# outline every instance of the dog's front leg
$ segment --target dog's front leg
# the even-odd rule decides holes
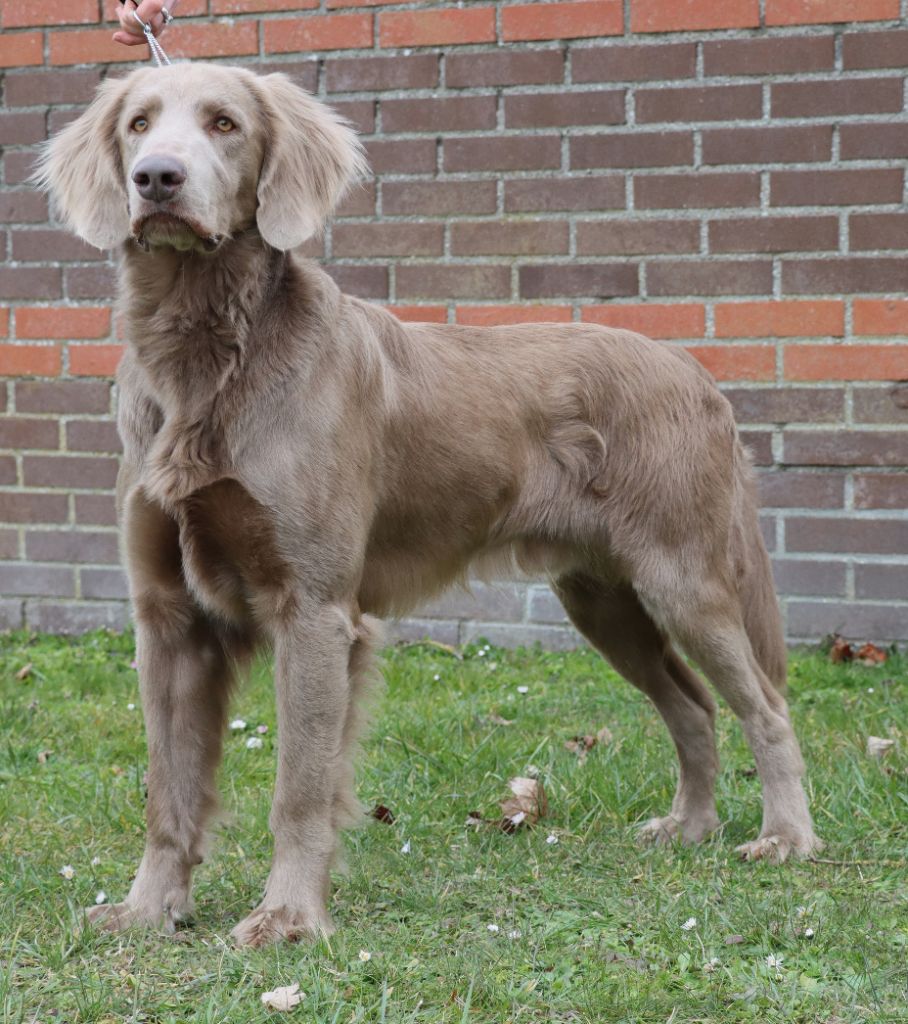
[[[274,838],[273,862],[262,902],[232,933],[237,944],[260,945],[284,939],[295,940],[332,932],[332,924],[327,909],[329,873],[337,842],[335,805],[337,790],[347,775],[345,761],[350,754],[344,733],[351,693],[349,670],[351,645],[356,641],[353,623],[347,612],[336,604],[320,604],[284,615],[275,630],[275,677],[278,718],[278,772],[270,822]]]
[[[169,932],[192,910],[190,886],[192,868],[202,861],[206,823],[216,805],[215,776],[225,723],[231,667],[218,636],[204,618],[190,610],[188,601],[179,592],[168,594],[162,589],[136,599],[139,674],[148,745],[147,845],[133,884],[124,902],[93,907],[86,912],[91,923],[115,932],[134,925],[151,925]],[[166,605],[171,613],[164,622],[159,610]]]

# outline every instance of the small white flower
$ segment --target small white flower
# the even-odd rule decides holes
[[[246,744],[246,749],[258,749],[263,747],[263,740],[258,736],[252,736],[247,739]]]
[[[704,963],[702,969],[706,974],[713,973],[720,965],[720,960],[716,957],[712,957],[709,961]]]
[[[133,703],[128,703],[127,706],[127,710],[131,711],[135,711],[136,705]]]
[[[694,929],[697,925],[697,921],[696,917],[690,917],[680,926],[682,930],[686,931],[690,931]]]
[[[549,834],[546,839],[546,843],[549,845],[554,845],[559,842],[558,837],[554,834]]]
[[[411,851],[411,841],[407,840],[401,848],[400,852],[403,854],[409,854]]]
[[[260,735],[264,735],[268,733],[268,725],[261,724],[256,727],[256,732]]]
[[[784,955],[776,956],[771,954],[766,957],[766,962],[767,966],[773,969],[779,970],[782,968],[784,960]]]
[[[534,778],[539,777],[540,771],[538,767],[532,764],[528,764],[525,769],[524,775]]]
[[[507,936],[510,939],[515,940],[521,938],[521,931],[518,929],[515,929],[508,931]]]
[[[59,874],[65,879],[70,880],[74,877],[75,873],[74,868],[70,865],[65,865],[60,869]]]
[[[102,890],[97,892],[95,899],[95,903],[99,905],[105,903],[107,899],[106,893]]]
[[[439,681],[441,680],[441,676],[439,673],[435,673],[433,677],[434,681]]]
[[[521,685],[516,688],[519,694],[525,694],[529,692],[529,687],[525,685]]]
[[[234,731],[240,731],[245,730],[247,725],[246,721],[240,718],[238,718],[231,721],[229,728]]]
[[[804,930],[803,934],[805,938],[810,938],[814,937],[815,933],[813,928],[808,927]]]
[[[868,687],[867,690],[867,692],[871,694],[874,693],[874,688],[872,687]]]
[[[499,932],[500,928],[497,924],[492,923],[487,925],[487,929],[489,932],[494,934]]]
[[[485,657],[485,656],[487,652],[485,649],[480,649],[477,653],[478,658],[479,657]]]
[[[91,859],[91,866],[95,867],[101,864],[101,857],[96,856]]]
[[[368,962],[371,958],[372,955],[371,952],[361,949],[358,955],[359,960],[363,962]]]

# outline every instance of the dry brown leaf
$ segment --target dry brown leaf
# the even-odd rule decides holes
[[[279,987],[272,991],[263,993],[260,998],[263,1005],[270,1009],[285,1011],[291,1009],[300,1003],[304,997],[304,993],[299,993],[299,983],[294,983],[289,986]]]
[[[547,813],[547,801],[543,785],[539,779],[524,777],[514,777],[508,784],[513,796],[501,802],[500,806],[504,816],[501,826],[504,831],[512,831],[523,825],[530,826]]]
[[[493,713],[488,716],[487,720],[492,724],[503,726],[509,726],[513,724],[515,720],[509,720],[504,718],[496,713]]]
[[[389,808],[384,805],[378,804],[373,809],[371,813],[372,817],[381,822],[390,825],[394,823],[395,817]]]
[[[886,652],[872,643],[867,642],[858,649],[854,654],[854,658],[857,663],[867,667],[878,667],[885,663],[888,657]]]
[[[851,645],[840,636],[834,633],[833,640],[829,655],[830,659],[833,663],[838,663],[850,661],[854,658],[854,653]]]
[[[725,937],[724,943],[729,946],[743,944],[745,940],[743,936],[738,934],[733,934]]]
[[[25,681],[30,677],[33,667],[32,663],[26,663],[20,670],[16,672],[16,679],[20,681]]]
[[[881,760],[894,747],[895,743],[894,739],[889,739],[872,736],[867,736],[867,755]]]

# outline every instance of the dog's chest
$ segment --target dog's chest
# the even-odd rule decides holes
[[[238,626],[260,624],[281,611],[292,592],[289,565],[279,551],[273,517],[240,483],[231,479],[223,479],[195,492],[179,503],[176,514],[185,581],[198,601],[210,611]]]

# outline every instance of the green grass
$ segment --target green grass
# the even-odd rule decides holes
[[[83,929],[81,911],[100,891],[121,900],[142,850],[144,746],[131,637],[97,633],[73,641],[20,634],[0,636],[0,1022],[245,1022],[279,1020],[330,1022],[701,1022],[905,1022],[908,927],[906,704],[908,662],[894,655],[881,669],[831,665],[822,654],[800,654],[791,661],[791,703],[809,772],[810,797],[818,831],[828,842],[823,862],[772,866],[739,863],[732,848],[759,831],[761,793],[739,728],[725,709],[718,723],[723,768],[719,788],[720,835],[698,848],[638,848],[634,825],[670,805],[676,757],[662,725],[644,699],[587,651],[566,655],[467,648],[462,661],[431,644],[388,650],[383,658],[388,687],[361,760],[358,789],[366,805],[386,804],[397,816],[393,826],[373,821],[346,836],[348,872],[337,878],[331,908],[339,931],[320,944],[237,951],[226,941],[230,928],[259,898],[269,860],[268,812],[274,769],[274,710],[267,666],[259,666],[233,702],[250,729],[228,735],[221,785],[225,812],[207,862],[196,872],[196,923],[173,939],[146,931],[114,936]],[[511,834],[464,826],[469,810],[494,815],[508,780],[536,765],[549,795],[550,813],[537,827]],[[288,1016],[270,1012],[259,1003],[262,991],[297,980],[307,997]],[[608,725],[614,742],[593,749],[584,763],[564,748],[565,739]],[[880,764],[863,752],[867,735],[894,736],[897,746]],[[244,742],[258,723],[269,725],[263,749],[249,751]],[[71,881],[58,873],[65,863],[76,869]],[[495,725],[489,715],[515,720],[511,726]],[[25,681],[15,675],[28,662],[33,668]],[[783,959],[780,970],[766,965],[769,955]]]

